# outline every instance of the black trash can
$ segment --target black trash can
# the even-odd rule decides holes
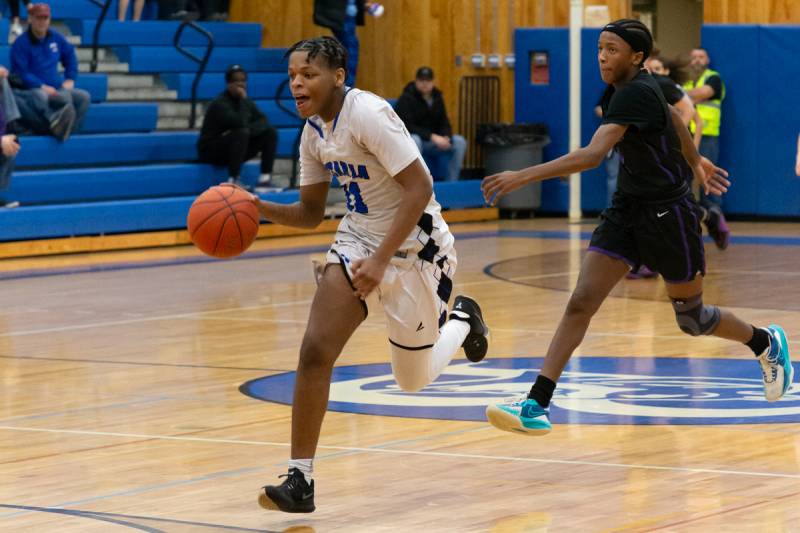
[[[550,143],[546,125],[542,124],[517,123],[513,124],[496,123],[478,125],[477,141],[484,146],[484,168],[487,176],[507,170],[518,170],[541,163],[543,147]],[[499,200],[498,206],[501,210],[514,211],[532,211],[541,207],[541,183],[536,181],[510,193]]]

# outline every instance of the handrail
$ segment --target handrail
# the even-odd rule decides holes
[[[88,0],[92,3],[101,8],[101,12],[95,24],[93,35],[92,52],[92,57],[90,65],[90,71],[93,73],[97,71],[98,63],[98,48],[100,31],[110,7],[112,0]]]
[[[299,147],[305,122],[300,115],[296,111],[292,111],[283,105],[280,98],[289,82],[289,78],[287,78],[279,84],[274,97],[277,107],[293,118],[301,119],[301,123],[293,145],[292,156],[292,173],[290,177],[290,188],[295,188],[297,177],[297,168],[299,152]]]
[[[191,20],[185,19],[178,28],[172,42],[179,53],[200,64],[192,84],[191,105],[191,110],[189,124],[189,129],[194,129],[196,120],[197,89],[200,80],[205,70],[211,54],[215,45],[213,35],[208,31]],[[198,57],[187,49],[181,46],[179,42],[183,32],[186,27],[190,27],[202,35],[207,39],[208,45],[205,53],[202,58]]]

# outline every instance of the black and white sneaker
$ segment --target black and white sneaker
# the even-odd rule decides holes
[[[314,497],[314,480],[309,485],[302,472],[295,468],[290,468],[287,474],[279,476],[286,478],[279,486],[263,486],[260,492],[258,500],[260,507],[270,510],[278,510],[289,513],[310,513],[315,510]]]
[[[455,299],[453,308],[449,316],[450,320],[461,320],[470,324],[470,331],[462,345],[467,358],[472,362],[480,362],[486,355],[488,348],[488,341],[489,329],[483,319],[480,307],[473,299],[459,294]]]

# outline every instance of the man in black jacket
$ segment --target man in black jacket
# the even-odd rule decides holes
[[[395,110],[405,124],[423,156],[446,152],[450,157],[447,175],[447,181],[454,181],[459,179],[466,150],[466,140],[461,135],[453,135],[441,91],[435,87],[433,71],[428,67],[422,67],[417,70],[415,81],[408,83],[395,105]]]
[[[265,116],[251,99],[247,98],[247,74],[241,65],[233,65],[225,72],[226,88],[208,107],[197,146],[200,161],[229,167],[229,182],[240,184],[241,168],[244,162],[261,153],[261,173],[257,187],[270,187],[271,175],[277,143],[277,131],[270,126]]]

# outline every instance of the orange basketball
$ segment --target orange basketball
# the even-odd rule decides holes
[[[191,240],[201,251],[213,257],[224,258],[236,256],[244,252],[254,242],[259,226],[259,213],[249,194],[241,189],[229,186],[215,186],[205,191],[193,202],[187,217],[187,225]]]

